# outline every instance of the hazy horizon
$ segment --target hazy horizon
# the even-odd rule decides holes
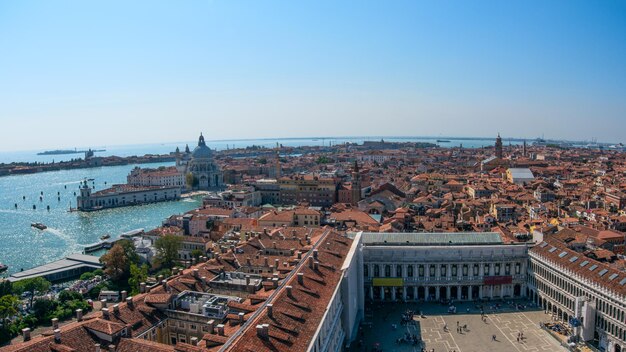
[[[194,140],[201,130],[208,140],[229,140],[323,136],[468,136],[488,137],[497,135],[534,138],[543,135],[552,139],[622,142],[626,131],[626,40],[626,3],[617,1],[445,1],[335,1],[295,2],[271,1],[116,1],[98,2],[26,0],[0,3],[0,76],[0,151],[44,150],[82,146],[133,145]]]

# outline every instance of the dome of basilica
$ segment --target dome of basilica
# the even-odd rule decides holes
[[[205,159],[212,158],[212,150],[208,147],[206,145],[204,138],[201,133],[199,139],[198,146],[193,150],[192,154],[192,158],[195,159]]]

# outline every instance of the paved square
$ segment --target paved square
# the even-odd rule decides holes
[[[568,351],[545,331],[539,328],[539,322],[550,320],[541,310],[525,310],[519,311],[503,302],[484,303],[487,319],[483,321],[479,310],[474,303],[455,303],[458,314],[447,314],[447,307],[436,303],[375,303],[366,308],[366,316],[363,324],[360,348],[358,341],[352,346],[351,351],[375,351],[377,346],[384,351],[419,352],[423,346],[427,351],[444,352],[511,352]],[[414,324],[400,325],[401,315],[408,309],[425,314],[424,319],[416,314]],[[405,342],[398,344],[397,340],[403,337],[406,333],[420,337],[425,345],[415,345]],[[502,307],[494,312],[489,304],[501,303]],[[467,330],[457,331],[457,321],[461,327],[467,324]],[[517,336],[522,331],[524,338],[518,342]],[[496,335],[496,341],[492,341],[492,335]],[[443,330],[447,323],[448,331]],[[520,305],[527,303],[519,301]]]

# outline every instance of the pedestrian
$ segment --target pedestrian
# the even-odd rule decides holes
[[[518,335],[517,337],[517,341],[518,343],[520,339]]]
[[[496,335],[492,335],[492,341],[496,341]]]

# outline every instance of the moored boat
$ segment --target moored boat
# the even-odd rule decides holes
[[[0,263],[0,272],[3,272],[7,270],[8,268],[8,266],[4,264]]]

